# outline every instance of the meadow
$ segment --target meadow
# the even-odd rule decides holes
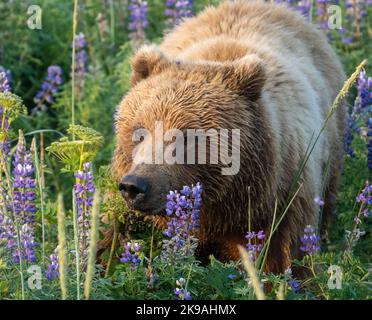
[[[126,208],[110,170],[110,162],[115,145],[114,116],[116,106],[129,88],[131,55],[141,44],[161,41],[164,32],[171,29],[183,19],[194,15],[207,6],[218,4],[220,0],[67,0],[2,0],[0,7],[0,299],[104,299],[181,299],[286,299],[293,300],[372,299],[372,186],[370,182],[372,170],[372,65],[364,60],[372,58],[372,4],[370,0],[300,1],[275,1],[301,13],[325,32],[340,58],[349,79],[330,110],[330,116],[345,98],[349,107],[348,126],[344,144],[345,160],[336,208],[326,236],[321,239],[317,225],[306,228],[302,239],[305,256],[301,261],[292,261],[292,267],[304,267],[310,276],[297,280],[290,267],[282,274],[266,273],[264,269],[271,236],[286,211],[278,213],[271,233],[265,235],[259,230],[247,230],[247,247],[241,250],[242,260],[223,263],[211,256],[209,264],[203,264],[196,258],[198,218],[203,213],[200,207],[204,197],[202,181],[167,196],[169,222],[165,231],[157,227],[156,222]],[[341,14],[341,26],[330,28],[327,7],[335,4]],[[109,225],[114,226],[108,243],[102,247]],[[324,202],[320,194],[314,201],[323,209]],[[177,208],[183,213],[181,219],[175,212]]]

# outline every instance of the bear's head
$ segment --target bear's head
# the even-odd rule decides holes
[[[113,161],[113,169],[119,183],[119,188],[129,207],[149,214],[157,214],[164,211],[166,195],[170,190],[181,189],[185,185],[190,185],[200,181],[207,195],[203,200],[203,206],[221,202],[249,178],[260,170],[262,158],[258,160],[261,141],[259,100],[265,80],[265,74],[262,62],[255,54],[248,55],[238,60],[228,62],[202,61],[178,61],[169,59],[156,46],[145,46],[138,51],[132,62],[131,89],[117,109],[116,122],[117,146]],[[233,154],[238,155],[237,163],[221,162],[223,148],[226,152],[226,159]],[[235,167],[230,173],[223,174],[222,168]],[[240,159],[239,151],[243,155],[244,159]],[[241,170],[246,170],[243,178]],[[204,134],[206,139],[198,136]]]

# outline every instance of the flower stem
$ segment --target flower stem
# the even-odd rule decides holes
[[[44,198],[44,193],[43,189],[41,173],[40,164],[37,151],[36,139],[34,138],[31,145],[31,149],[34,153],[34,164],[36,171],[36,177],[39,189],[40,202],[40,206],[42,217],[42,262],[44,266],[45,260],[45,219]]]
[[[78,0],[74,0],[73,24],[73,31],[72,52],[72,65],[71,82],[72,88],[71,86],[72,91],[71,96],[71,124],[75,126],[75,64],[76,46],[75,41],[77,25],[77,18],[78,4]],[[74,141],[75,139],[75,134],[73,131],[72,138]]]

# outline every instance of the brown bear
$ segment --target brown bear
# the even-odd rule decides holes
[[[202,210],[200,215],[199,252],[201,259],[213,254],[220,260],[239,259],[237,244],[244,244],[250,214],[252,230],[263,230],[268,234],[273,223],[274,209],[277,203],[277,219],[288,202],[295,177],[310,145],[319,132],[334,99],[341,88],[345,78],[341,65],[324,34],[298,14],[281,5],[265,3],[260,1],[228,1],[216,7],[209,7],[195,17],[186,19],[165,37],[163,44],[141,47],[132,59],[131,89],[118,107],[116,117],[117,145],[113,160],[113,169],[128,207],[146,214],[163,214],[168,192],[200,181],[204,189]],[[300,238],[307,224],[316,228],[321,225],[320,207],[313,199],[318,196],[324,197],[323,219],[331,211],[342,159],[342,144],[345,110],[341,107],[330,121],[315,146],[302,172],[298,192],[283,220],[271,239],[267,270],[280,273],[290,265],[291,259],[301,257]],[[144,129],[153,134],[160,120],[165,130],[174,129],[184,131],[190,129],[240,129],[240,162],[238,172],[228,175],[221,174],[222,164],[210,162],[191,164],[147,163],[135,161],[137,146],[147,140],[133,141],[133,133],[138,129]]]

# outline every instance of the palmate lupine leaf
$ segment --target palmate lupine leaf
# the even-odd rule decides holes
[[[58,158],[65,164],[64,171],[70,172],[74,172],[81,169],[81,165],[92,160],[99,150],[103,143],[103,139],[102,135],[93,129],[77,125],[70,125],[67,131],[70,135],[75,137],[75,139],[70,141],[68,137],[64,137],[57,141],[52,143],[46,150]]]

